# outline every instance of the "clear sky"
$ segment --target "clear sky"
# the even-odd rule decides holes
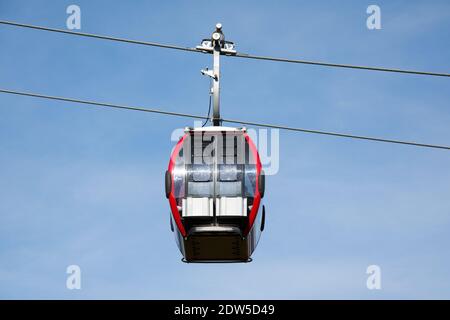
[[[193,124],[192,120],[117,110],[109,110],[0,94],[0,298],[63,298],[188,299],[329,298],[333,299],[450,298],[450,152],[280,131],[280,169],[277,175],[268,177],[265,201],[267,209],[266,229],[250,264],[183,264],[169,227],[169,207],[164,195],[164,174],[173,144],[169,138],[173,130]],[[65,29],[67,5],[74,4],[81,6],[82,24],[81,31],[195,47],[221,21],[227,39],[235,41],[239,52],[346,63],[450,72],[450,3],[444,1],[156,1],[0,1],[0,19]],[[223,117],[450,145],[450,84],[449,79],[224,58],[223,63],[222,113]],[[210,56],[82,38],[0,25],[0,87],[48,94],[159,108],[206,115],[209,81],[200,75],[200,69],[212,65]],[[382,267],[382,290],[366,289],[366,267],[373,264]],[[82,290],[66,289],[66,266],[78,264],[82,271]],[[366,29],[366,7],[372,3],[381,7],[382,30]]]

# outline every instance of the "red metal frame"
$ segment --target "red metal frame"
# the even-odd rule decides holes
[[[174,191],[174,177],[172,173],[174,166],[175,166],[176,158],[183,143],[188,134],[185,134],[179,141],[175,147],[170,159],[169,163],[168,170],[171,174],[172,183],[171,184],[171,191],[169,197],[169,202],[171,209],[172,215],[178,228],[181,233],[183,237],[186,237],[187,233],[182,223],[180,214],[178,210],[175,196]]]
[[[260,160],[260,158],[255,145],[247,133],[244,133],[244,136],[248,144],[256,162],[256,174],[255,189],[255,193],[253,205],[249,215],[249,222],[247,227],[244,232],[245,237],[249,233],[252,228],[258,212],[261,200],[261,196],[259,192],[258,184],[262,166]]]

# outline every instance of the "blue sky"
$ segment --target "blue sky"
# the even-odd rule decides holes
[[[311,299],[450,298],[450,152],[285,132],[280,132],[280,173],[268,178],[265,201],[268,211],[266,229],[250,264],[217,265],[183,264],[169,228],[169,207],[163,192],[163,175],[173,143],[169,140],[173,129],[193,124],[191,120],[116,110],[109,110],[0,94],[0,298],[28,298],[223,299]],[[449,72],[450,4],[446,1],[245,1],[138,1],[117,3],[109,1],[0,1],[0,19],[65,29],[66,7],[72,3],[82,7],[82,31],[193,47],[210,34],[216,22],[222,22],[227,39],[235,41],[239,52],[347,63]],[[228,58],[223,60],[222,113],[224,117],[449,145],[450,141],[449,79],[306,66]],[[209,82],[198,70],[212,64],[209,56],[110,42],[15,28],[2,25],[0,29],[0,87],[48,94],[167,109],[187,113],[206,114]],[[77,263],[82,269],[82,290],[66,290],[66,266]],[[366,29],[366,6],[375,3],[381,7],[382,30]],[[366,289],[366,268],[373,263],[382,269],[382,290]]]

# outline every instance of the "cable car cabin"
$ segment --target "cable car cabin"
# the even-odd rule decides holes
[[[177,244],[185,262],[248,262],[258,242],[260,235],[264,228],[265,210],[261,203],[264,193],[264,177],[259,156],[256,147],[244,129],[215,126],[203,128],[186,128],[185,133],[173,150],[166,175],[166,195],[169,200],[171,210],[170,225],[175,234]]]

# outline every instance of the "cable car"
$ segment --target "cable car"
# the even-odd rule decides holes
[[[213,70],[201,70],[202,74],[210,77],[212,82],[210,94],[213,98],[213,113],[210,127],[186,128],[183,135],[173,150],[165,176],[165,190],[170,206],[170,226],[175,235],[176,241],[185,262],[249,262],[257,245],[265,224],[265,207],[261,203],[264,196],[265,178],[256,146],[244,128],[223,127],[220,115],[220,55],[236,55],[233,43],[225,40],[220,22],[209,39],[204,39],[197,50],[213,54]]]
[[[264,196],[265,179],[256,147],[244,128],[236,128],[216,126],[197,128],[186,128],[185,133],[173,149],[165,179],[166,196],[169,200],[171,212],[170,219],[171,228],[175,235],[176,241],[185,262],[249,262],[257,244],[265,223],[265,208],[261,203]]]

